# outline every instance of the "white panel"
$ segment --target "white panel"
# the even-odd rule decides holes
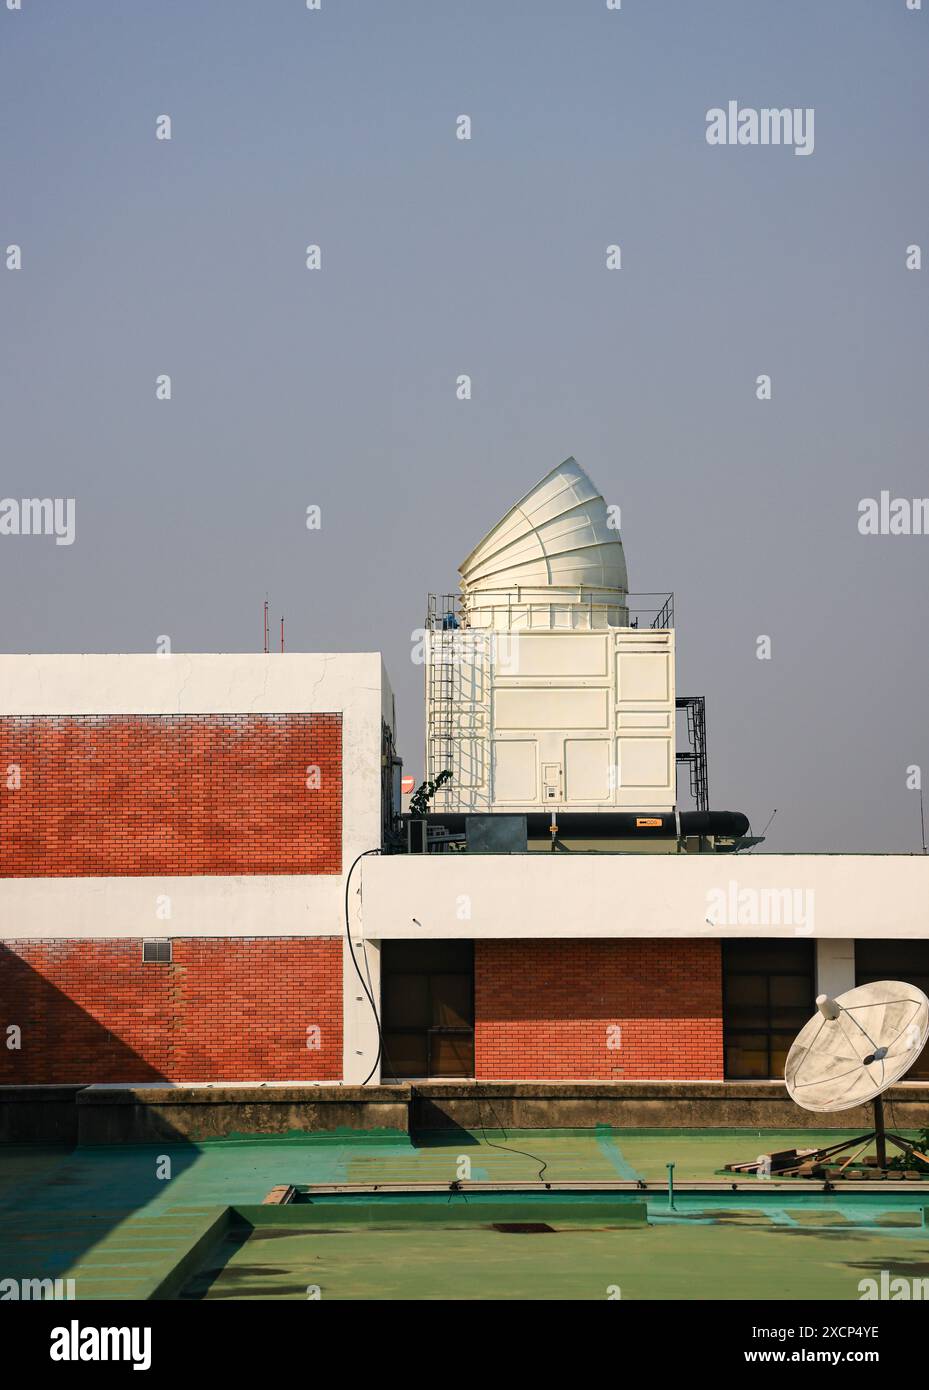
[[[566,799],[568,803],[577,802],[603,803],[612,799],[609,771],[611,744],[606,740],[580,739],[566,739],[565,747]]]
[[[644,738],[623,738],[619,740],[619,755],[620,785],[623,793],[640,789],[656,792],[663,791],[669,788],[671,777],[671,749],[670,740],[656,737]]]
[[[607,638],[605,634],[573,636],[563,635],[523,635],[518,639],[514,667],[504,674],[523,677],[552,676],[598,677],[607,675]]]
[[[607,728],[607,689],[497,688],[495,693],[494,723],[497,729],[588,729]]]
[[[618,652],[618,699],[625,703],[634,702],[668,701],[671,697],[670,654],[666,651],[622,651]]]
[[[486,741],[478,738],[463,738],[456,742],[454,760],[456,765],[453,786],[468,788],[482,787],[485,782],[485,763]]]
[[[497,740],[494,744],[494,802],[526,803],[537,800],[537,746],[534,740]]]
[[[833,997],[855,987],[856,981],[855,958],[855,941],[847,939],[822,939],[817,941],[816,958],[816,983],[817,993],[825,993]]]
[[[669,712],[628,712],[620,711],[617,717],[617,727],[621,730],[629,729],[636,730],[656,730],[666,733],[671,731],[671,718]]]

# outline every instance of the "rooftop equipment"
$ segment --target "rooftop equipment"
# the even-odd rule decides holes
[[[527,852],[528,844],[527,819],[525,815],[499,815],[470,815],[465,817],[465,831],[468,852],[506,854]]]
[[[674,644],[672,596],[653,596],[646,613],[630,606],[625,558],[615,513],[575,459],[569,458],[552,470],[493,527],[460,567],[460,598],[430,599],[427,621],[427,779],[448,768],[453,778],[434,798],[435,812],[611,811],[620,808],[660,814],[673,809],[676,797]]]
[[[929,1036],[929,1000],[918,987],[899,981],[879,981],[852,989],[834,999],[822,993],[816,1000],[817,1011],[796,1037],[786,1059],[785,1080],[789,1096],[803,1109],[819,1113],[834,1113],[872,1102],[875,1126],[868,1133],[819,1149],[763,1156],[753,1164],[732,1165],[730,1171],[758,1171],[766,1165],[780,1175],[862,1177],[861,1168],[875,1170],[882,1178],[888,1166],[887,1142],[929,1167],[929,1157],[899,1135],[885,1131],[882,1094],[901,1079],[918,1058]],[[852,1167],[874,1140],[875,1158]],[[855,1151],[833,1170],[840,1154],[850,1149]]]
[[[507,632],[531,627],[583,629],[628,626],[628,583],[623,545],[606,501],[575,459],[569,458],[549,473],[496,524],[459,567],[463,619],[469,627],[496,627]]]

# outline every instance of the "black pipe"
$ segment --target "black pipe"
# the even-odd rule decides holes
[[[628,812],[624,811],[582,812],[557,809],[558,839],[585,838],[623,838],[664,839],[691,836],[715,836],[738,839],[748,834],[750,821],[743,813],[728,811],[683,811],[677,816],[672,812]],[[550,832],[551,811],[526,813],[528,837],[532,839],[546,838]],[[443,825],[452,834],[463,834],[466,830],[464,813],[430,813],[427,818],[431,826]],[[496,813],[484,813],[489,817]]]
[[[748,819],[742,812],[722,811],[685,811],[680,813],[681,831],[682,835],[713,835],[728,838],[741,838],[747,835],[750,827]]]

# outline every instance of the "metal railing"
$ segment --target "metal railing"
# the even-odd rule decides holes
[[[669,630],[674,627],[674,592],[644,592],[628,593],[623,597],[606,597],[606,590],[602,599],[584,598],[585,589],[551,586],[556,596],[551,601],[519,600],[519,590],[502,592],[500,604],[482,604],[481,612],[486,614],[519,609],[522,615],[532,616],[554,608],[576,606],[580,611],[587,610],[592,620],[594,614],[607,610],[625,609],[628,616],[626,624],[614,623],[608,626]],[[428,594],[425,628],[430,631],[454,630],[469,625],[467,610],[462,604],[460,594]]]

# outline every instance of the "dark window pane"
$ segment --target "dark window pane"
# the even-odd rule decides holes
[[[805,1015],[809,1016],[811,981],[809,975],[773,975],[770,980],[770,995],[772,1005],[793,1005],[799,1007]]]
[[[462,1077],[473,1075],[474,1065],[474,1042],[472,1033],[453,1034],[431,1033],[431,1057],[430,1076]]]
[[[916,984],[925,990],[925,984],[919,984],[916,976],[929,981],[929,940],[872,940],[857,941],[855,945],[856,973],[858,983],[865,983],[880,979],[899,979]]]
[[[739,1079],[767,1079],[769,1074],[768,1069],[767,1037],[733,1035],[726,1046],[726,1072],[729,1077]]]
[[[929,1080],[929,1043],[924,1048],[919,1058],[912,1066],[906,1074],[905,1080]]]
[[[473,941],[384,941],[381,954],[381,1000],[384,1035],[384,1075],[398,1078],[451,1077],[474,1076],[473,1005]]]
[[[744,1006],[764,1008],[767,1002],[767,981],[763,975],[730,975],[726,982],[726,991],[727,1001],[734,1006]]]
[[[788,1053],[796,1034],[792,1030],[790,1034],[779,1038],[775,1034],[771,1039],[771,1076],[779,1078],[783,1077]]]
[[[792,1035],[791,1040],[798,1033],[808,1020],[813,1010],[808,1007],[797,1009],[784,1008],[772,1010],[769,1017],[769,1023],[772,1028],[787,1031]]]
[[[767,1016],[766,1012],[761,1012],[753,1008],[727,1008],[725,1021],[727,1029],[734,1031],[743,1031],[758,1027],[760,1022],[766,1020]]]
[[[814,1009],[814,947],[811,941],[780,941],[740,939],[723,943],[725,1072],[728,1077],[746,1079],[778,1078],[782,1076],[786,1051]]]
[[[814,957],[813,943],[809,940],[784,941],[738,939],[723,942],[724,967],[726,971],[751,971],[791,973],[812,973]]]
[[[451,972],[471,973],[473,969],[473,942],[441,940],[435,941],[401,941],[384,941],[382,948],[382,968],[388,972],[409,973],[432,973]]]
[[[887,979],[895,979],[914,985],[925,993],[929,993],[929,940],[868,940],[855,942],[856,984],[861,985]],[[905,1075],[908,1080],[929,1080],[929,1046]]]
[[[473,1022],[473,984],[471,975],[435,975],[431,977],[432,995],[432,1023],[437,1026],[454,1027],[469,1027]]]
[[[396,1078],[423,1077],[428,1076],[427,1043],[426,1032],[412,1033],[384,1032],[385,1074]]]
[[[429,976],[414,974],[388,974],[384,980],[383,997],[384,1026],[391,1029],[425,1028],[431,1023]]]

